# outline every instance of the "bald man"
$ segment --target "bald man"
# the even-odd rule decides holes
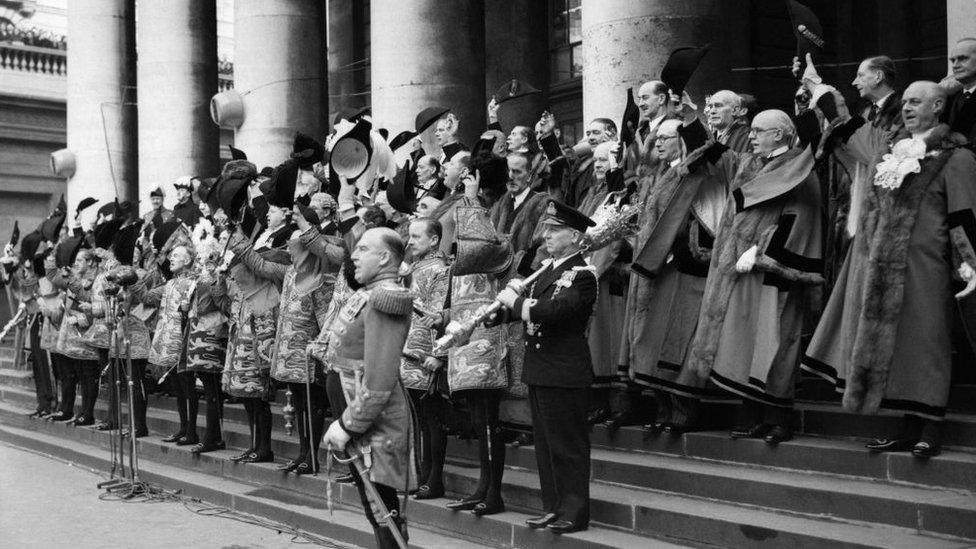
[[[832,381],[844,392],[843,406],[851,411],[872,414],[883,408],[905,414],[901,430],[869,443],[866,448],[874,452],[911,451],[918,459],[938,455],[951,375],[951,309],[954,305],[952,284],[954,276],[966,283],[955,299],[971,298],[976,287],[976,185],[976,155],[965,148],[966,139],[938,122],[946,107],[946,91],[933,82],[915,81],[903,92],[901,113],[905,128],[889,151],[883,130],[850,115],[838,94],[826,93],[817,104],[822,111],[848,120],[836,130],[849,137],[834,154],[845,163],[860,162],[871,166],[870,183],[863,201],[864,211],[847,258],[803,361],[803,367]],[[917,162],[918,170],[913,173],[899,168],[899,164]],[[883,153],[894,158],[879,163]]]
[[[740,427],[732,432],[733,438],[760,438],[773,445],[792,438],[792,411],[802,320],[813,289],[823,281],[821,247],[822,218],[819,180],[813,171],[814,161],[811,147],[793,146],[798,130],[789,116],[781,110],[766,110],[757,114],[750,126],[751,153],[722,152],[711,172],[731,191],[716,231],[697,327],[690,348],[687,369],[710,380],[716,385],[744,399]],[[716,153],[726,148],[719,144],[713,146]]]
[[[748,124],[744,121],[741,97],[734,92],[727,90],[720,90],[708,97],[705,104],[705,114],[708,125],[719,142],[729,147],[730,150],[737,152],[746,152],[750,149],[749,128]]]
[[[330,401],[336,392],[341,391],[348,405],[337,402],[333,409],[345,408],[340,417],[329,426],[323,440],[332,451],[361,456],[380,497],[406,539],[406,520],[399,515],[398,490],[409,491],[415,489],[417,484],[410,457],[411,412],[399,375],[400,359],[409,328],[413,302],[412,295],[398,283],[398,269],[404,257],[405,249],[402,238],[389,228],[374,228],[366,231],[356,244],[352,254],[355,280],[363,286],[348,298],[331,328],[330,366],[339,373],[341,388],[329,386]],[[351,468],[368,519],[374,527],[378,548],[398,547],[387,516],[367,498],[362,478]]]

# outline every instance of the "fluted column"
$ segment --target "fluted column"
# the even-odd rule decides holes
[[[329,10],[327,35],[328,53],[328,65],[329,117],[327,121],[330,125],[335,115],[340,109],[364,107],[367,103],[366,96],[361,93],[368,90],[360,89],[361,75],[370,68],[362,59],[356,59],[356,34],[362,30],[356,28],[356,18],[353,12],[354,0],[346,1],[332,1],[327,4]]]
[[[172,181],[183,175],[214,176],[219,172],[219,134],[209,115],[209,100],[217,90],[216,11],[214,0],[139,0],[137,25],[138,75],[139,194],[143,211],[149,208],[148,193],[159,184],[169,188],[167,203],[173,203]]]
[[[959,39],[967,37],[976,37],[976,3],[972,0],[946,0],[947,24],[947,45],[950,52]]]
[[[597,117],[609,117],[619,123],[626,101],[627,87],[637,88],[644,81],[658,79],[670,53],[678,47],[712,45],[712,49],[689,85],[691,96],[700,98],[705,89],[714,89],[728,84],[728,73],[721,70],[729,61],[723,49],[718,23],[721,18],[719,2],[715,0],[696,0],[691,2],[683,0],[582,0],[583,94],[584,119],[588,121]]]
[[[290,156],[295,131],[300,131],[321,140],[326,126],[324,118],[328,114],[324,32],[324,3],[320,0],[235,0],[235,88],[243,97],[245,109],[243,124],[235,132],[235,147],[245,151],[257,167],[276,165]]]
[[[90,196],[103,201],[119,196],[123,200],[134,198],[138,190],[137,167],[134,19],[134,0],[74,0],[67,3],[68,33],[72,44],[67,51],[67,147],[75,156],[76,168],[67,185],[66,199],[71,212],[81,199]]]
[[[433,0],[371,0],[371,97],[374,120],[393,134],[403,130],[414,130],[415,115],[428,106],[449,107],[460,120],[460,139],[470,146],[485,127],[484,60],[484,5],[482,0],[453,0],[449,2]]]

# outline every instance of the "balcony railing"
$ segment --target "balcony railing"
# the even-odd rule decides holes
[[[65,76],[67,72],[67,64],[66,51],[32,46],[0,43],[0,69],[19,72],[41,74],[55,76]]]

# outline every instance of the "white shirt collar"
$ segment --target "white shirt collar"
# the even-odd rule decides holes
[[[964,88],[963,91],[965,93],[969,93],[971,96],[975,91],[976,93],[976,84],[974,84],[974,85],[967,88]]]
[[[656,130],[660,124],[664,119],[666,115],[662,114],[650,121],[648,127],[649,131],[656,131]]]
[[[551,264],[553,269],[559,266],[566,261],[579,253],[578,251],[565,256],[562,258],[553,260],[552,264]]]
[[[783,145],[770,153],[766,158],[771,159],[786,153],[789,149],[789,145]]]
[[[670,162],[669,165],[672,168],[678,165],[682,162],[682,159],[679,157]]]
[[[513,209],[517,209],[525,200],[531,188],[526,187],[521,193],[513,197]]]
[[[923,141],[934,131],[935,127],[932,127],[925,131],[916,134],[912,134],[912,139],[923,140]]]
[[[879,110],[885,105],[887,101],[893,94],[893,92],[889,92],[889,93],[877,101],[874,102],[874,104]]]

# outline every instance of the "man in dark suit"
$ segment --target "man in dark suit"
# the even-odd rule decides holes
[[[858,91],[861,98],[868,103],[862,113],[863,117],[875,127],[882,128],[889,132],[897,131],[902,125],[901,114],[901,94],[893,87],[897,75],[894,63],[888,56],[875,56],[863,60],[860,64],[852,84]]]
[[[952,130],[961,134],[968,138],[971,150],[975,147],[976,139],[976,37],[967,37],[959,40],[952,49],[949,59],[952,69],[952,78],[961,86],[959,90],[949,96],[943,115],[943,121],[949,124]]]
[[[587,529],[589,520],[590,447],[587,418],[589,399],[587,393],[592,382],[592,365],[585,331],[597,296],[597,283],[594,269],[587,265],[580,250],[580,240],[587,227],[595,225],[592,219],[557,201],[550,201],[543,219],[546,250],[552,258],[541,277],[526,287],[521,280],[512,280],[498,296],[509,318],[525,322],[525,355],[522,381],[528,385],[544,515],[525,521],[532,528],[547,528],[555,533],[566,533]]]

